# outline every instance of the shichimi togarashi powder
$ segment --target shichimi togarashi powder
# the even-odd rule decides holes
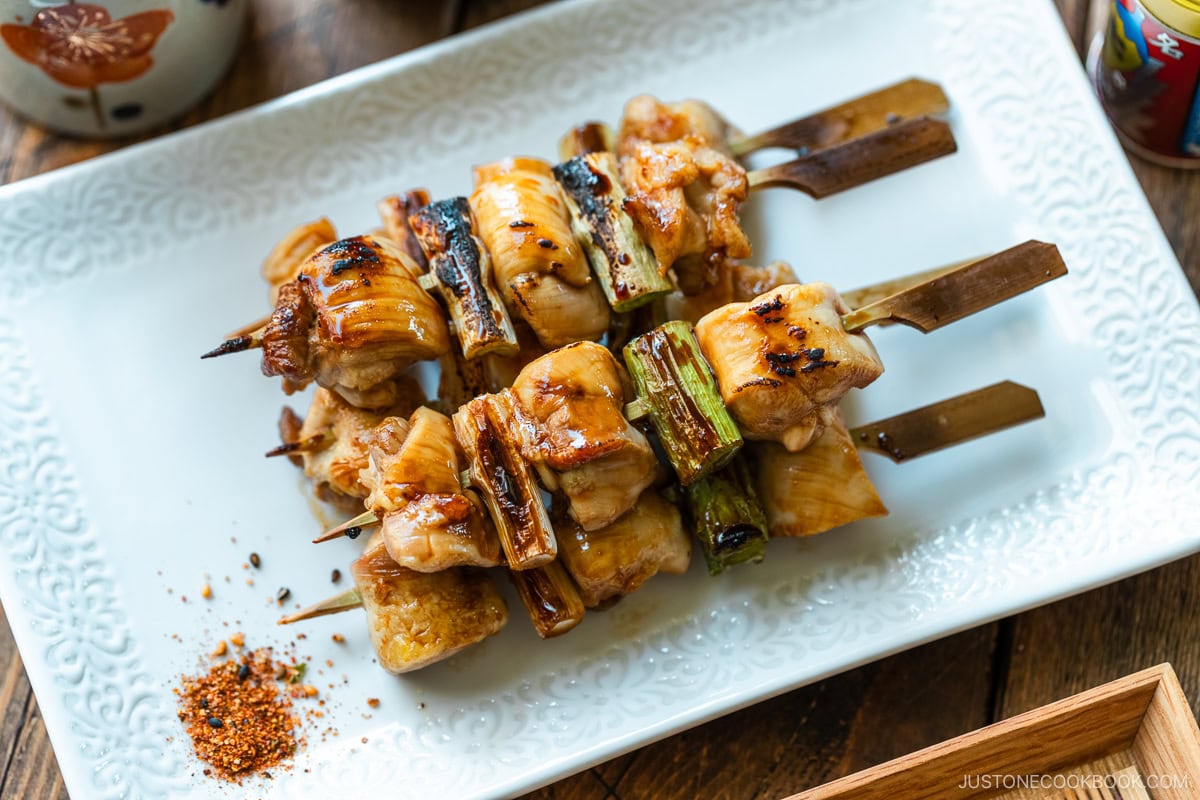
[[[235,781],[275,766],[292,757],[301,744],[299,716],[295,713],[290,699],[277,680],[279,673],[290,678],[291,668],[274,660],[271,650],[262,649],[244,653],[239,659],[231,659],[212,664],[207,673],[196,677],[184,677],[179,691],[179,716],[192,740],[196,756],[211,765],[216,774],[225,779]]]

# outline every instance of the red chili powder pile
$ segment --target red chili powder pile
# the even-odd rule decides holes
[[[224,660],[212,664],[206,673],[196,677],[184,677],[179,690],[179,716],[192,740],[196,755],[209,764],[217,776],[233,781],[267,770],[291,758],[304,741],[300,732],[300,718],[295,712],[284,684],[297,681],[302,674],[296,667],[274,660],[271,649],[263,649],[243,653],[240,658]]]

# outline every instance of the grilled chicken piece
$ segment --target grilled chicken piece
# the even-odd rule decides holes
[[[408,420],[389,416],[365,437],[370,464],[361,472],[361,483],[371,489],[365,505],[382,519],[383,540],[389,554],[400,566],[420,572],[431,572],[463,565],[488,567],[500,564],[500,544],[480,502],[460,485],[459,472],[465,460],[448,416],[423,406],[415,410]]]
[[[533,361],[521,371],[510,390],[524,418],[522,452],[525,458],[536,465],[547,489],[563,491],[570,503],[570,515],[586,530],[595,530],[615,521],[635,504],[639,495],[655,478],[657,461],[645,436],[622,416],[623,405],[632,398],[623,371],[606,348],[596,343],[583,342],[557,349]]]
[[[299,225],[287,234],[272,250],[262,264],[261,271],[262,275],[269,285],[269,294],[272,305],[276,303],[280,287],[284,284],[294,280],[305,260],[317,250],[336,241],[337,235],[333,225],[327,218],[323,217],[315,221]]]
[[[713,109],[702,101],[688,100],[672,104],[664,103],[649,95],[640,95],[629,100],[624,109],[619,133],[618,154],[627,156],[636,142],[667,143],[674,142],[690,136],[695,137],[707,146],[728,154],[728,140],[740,132]]]
[[[678,285],[685,294],[698,293],[720,281],[727,259],[749,257],[752,249],[738,217],[741,204],[747,199],[750,190],[744,167],[719,148],[724,140],[715,140],[717,131],[689,130],[698,121],[644,94],[628,102],[622,122],[619,144],[622,183],[628,195],[625,208],[664,269],[673,267]]]
[[[435,358],[449,351],[450,343],[444,315],[437,302],[418,285],[418,267],[388,239],[360,236],[335,242],[307,258],[295,281],[283,284],[274,313],[262,336],[264,374],[283,376],[285,391],[290,392],[314,382],[336,392],[353,405],[364,408],[383,408],[393,404],[401,391],[397,376],[417,361]]]
[[[380,665],[390,673],[397,674],[413,671],[449,657],[463,649],[496,633],[508,622],[507,605],[487,571],[458,567],[434,573],[420,573],[399,566],[390,556],[380,540],[370,542],[362,556],[352,563],[350,570],[366,611],[371,641]]]
[[[667,319],[681,319],[695,324],[704,315],[731,302],[746,302],[769,290],[784,285],[798,282],[796,275],[786,262],[776,261],[761,267],[757,267],[741,264],[729,264],[714,285],[699,293],[689,295],[677,290],[664,300]]]
[[[474,169],[476,188],[469,201],[477,223],[477,232],[491,254],[495,281],[513,317],[520,317],[531,327],[543,347],[550,349],[577,341],[600,339],[608,327],[609,307],[597,282],[592,277],[586,257],[571,228],[570,216],[548,162],[531,158],[511,158]]]
[[[791,453],[773,441],[753,445],[758,467],[757,489],[768,519],[770,537],[797,537],[813,535],[862,519],[883,516],[888,513],[865,470],[839,409],[814,443],[800,452]]]
[[[369,465],[366,439],[387,414],[406,414],[425,400],[420,387],[410,376],[401,376],[399,383],[405,388],[396,405],[381,411],[363,410],[350,405],[338,395],[323,388],[316,389],[306,418],[301,422],[292,410],[285,407],[281,420],[281,435],[286,445],[319,440],[324,443],[316,449],[305,449],[293,456],[312,481],[316,497],[349,512],[361,511],[363,499],[369,495],[369,488],[360,480],[359,473]]]
[[[841,318],[849,310],[832,286],[822,283],[785,285],[761,295],[750,302],[732,303],[705,315],[696,326],[696,336],[717,380],[721,395],[746,439],[777,440],[793,453],[806,447],[836,415],[836,405],[849,389],[865,387],[881,375],[884,367],[867,335],[846,333]]]
[[[573,520],[561,517],[555,519],[556,536],[559,544],[559,556],[577,585],[586,607],[607,605],[632,592],[657,573],[681,574],[687,571],[691,554],[691,539],[683,528],[679,510],[652,489],[642,494],[633,508],[614,523],[594,531],[586,531]]]

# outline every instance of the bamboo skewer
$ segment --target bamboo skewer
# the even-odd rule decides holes
[[[992,256],[973,261],[932,278],[909,286],[896,293],[861,307],[843,316],[843,325],[848,332],[858,332],[869,326],[886,322],[902,323],[926,333],[945,326],[1067,274],[1067,268],[1056,246],[1038,241],[1029,241]]]
[[[940,85],[916,78],[911,78],[843,103],[756,134],[732,137],[728,143],[729,149],[739,158],[760,149],[778,147],[801,151],[807,155],[887,128],[903,121],[920,117],[944,114],[951,105]]]
[[[293,623],[299,621],[342,612],[355,608],[361,607],[363,602],[361,594],[357,588],[353,588],[339,594],[323,600],[293,614],[284,616],[277,623],[281,625]]]
[[[317,452],[332,444],[335,439],[331,433],[325,432],[294,442],[286,442],[266,452],[265,457],[269,458],[308,452]]]
[[[868,135],[783,163],[747,172],[750,189],[784,187],[797,189],[816,199],[821,199],[955,152],[958,148],[948,123],[926,117],[903,122]]]
[[[238,329],[227,334],[225,338],[227,340],[236,339],[264,329],[269,323],[271,318],[271,314],[267,314],[262,317],[247,324]]]
[[[850,429],[850,434],[858,449],[879,453],[898,463],[1046,416],[1037,391],[1011,381],[1005,381],[895,416]]]
[[[954,271],[981,260],[989,256],[977,256],[896,278],[883,280],[877,283],[840,293],[843,300],[849,308],[859,308],[876,302],[890,296]],[[876,324],[890,324],[885,321]]]

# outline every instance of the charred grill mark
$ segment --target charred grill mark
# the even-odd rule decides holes
[[[477,447],[478,458],[491,488],[499,511],[511,521],[513,530],[523,530],[531,523],[530,510],[521,490],[521,485],[516,473],[521,466],[514,463],[515,455],[510,447],[505,446],[502,427],[489,410],[481,409],[481,421],[483,425],[479,432]]]
[[[630,264],[630,257],[621,250],[618,234],[613,225],[612,183],[607,176],[596,170],[582,157],[575,157],[552,168],[554,176],[579,209],[580,215],[586,222],[593,243],[606,257],[610,265],[617,263],[623,266]],[[618,301],[632,297],[637,287],[628,285],[619,274],[612,274],[613,291]]]
[[[734,388],[733,392],[737,393],[743,390],[759,386],[764,386],[772,388],[778,387],[782,385],[781,381],[769,378],[760,378],[748,381]]]
[[[781,311],[785,308],[785,304],[780,294],[776,294],[773,299],[751,306],[749,309],[759,317],[765,317]],[[775,320],[765,320],[768,321],[777,321]]]
[[[800,353],[776,353],[768,352],[763,355],[769,366],[769,369],[777,375],[784,377],[795,377],[796,373],[795,368],[790,365],[802,357]]]
[[[296,281],[285,284],[279,290],[276,307],[262,335],[262,373],[268,376],[281,376],[301,384],[311,379],[312,373],[309,363],[309,334],[316,320],[316,312],[308,294],[312,285],[302,273]]]
[[[526,315],[531,315],[532,313],[525,297],[522,293],[520,286],[516,282],[512,282],[509,286],[512,294],[522,308]]]
[[[826,352],[824,348],[806,348],[801,350],[808,362],[801,367],[801,371],[806,374],[818,369],[828,367],[836,367],[839,362],[834,360],[825,360],[824,357]]]
[[[603,123],[589,122],[574,128],[571,133],[578,155],[584,155],[588,153],[606,151],[608,147],[605,137]]]
[[[336,276],[345,271],[353,269],[361,270],[374,268],[379,266],[381,261],[372,241],[366,237],[359,236],[337,241],[325,248],[322,254],[336,259],[330,269],[331,274]]]
[[[480,339],[504,339],[504,333],[496,321],[502,316],[492,305],[484,284],[482,244],[473,236],[468,199],[462,196],[434,202],[418,210],[410,219],[410,223],[428,257],[433,272],[444,287],[460,302],[465,320],[480,327]]]
[[[825,348],[808,348],[802,347],[794,352],[776,352],[766,351],[762,352],[762,357],[766,361],[768,370],[780,377],[793,378],[799,373],[808,374],[818,369],[838,366],[838,361],[825,359],[826,352]],[[764,385],[780,385],[775,380]],[[738,388],[754,385],[752,381]],[[805,363],[797,364],[802,358]]]
[[[201,356],[202,359],[217,357],[250,349],[254,341],[252,336],[244,335],[227,340],[217,347]]]

